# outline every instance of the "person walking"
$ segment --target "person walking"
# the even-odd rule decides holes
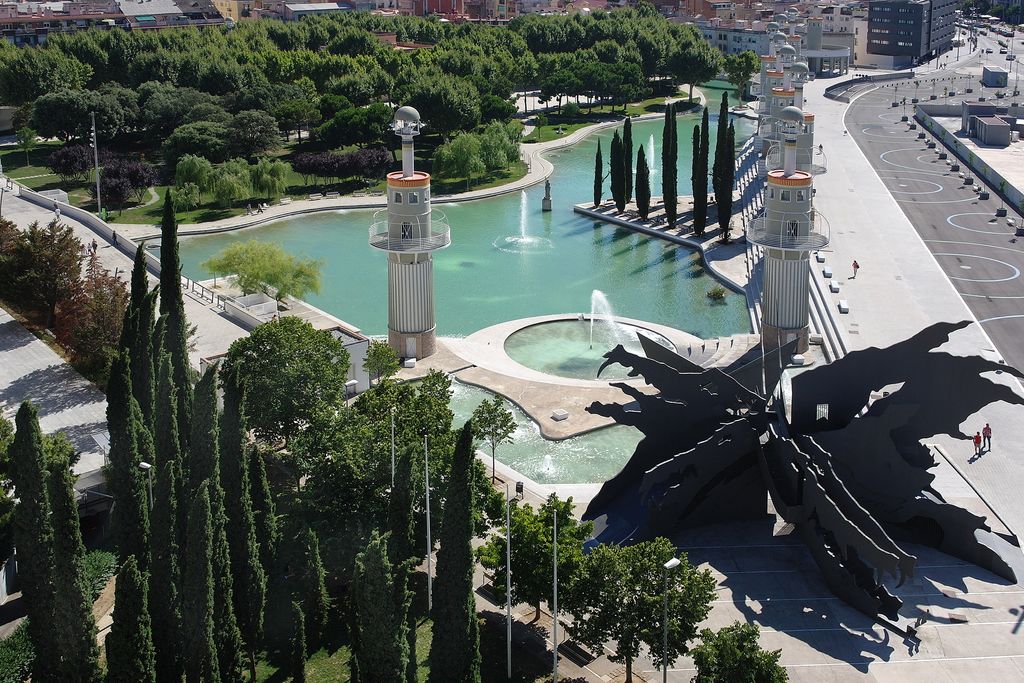
[[[973,441],[975,449],[975,455],[980,455],[981,451],[982,439],[980,432],[976,432],[973,438]]]
[[[991,442],[992,430],[989,424],[987,422],[982,430],[982,434],[984,443],[984,451],[991,451]]]
[[[858,262],[855,259],[852,264],[853,275],[851,279],[856,279],[858,271],[860,267]]]

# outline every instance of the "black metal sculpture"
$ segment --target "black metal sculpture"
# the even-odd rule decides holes
[[[1024,558],[1015,535],[994,533],[983,518],[946,502],[932,486],[935,458],[922,440],[940,434],[965,437],[957,428],[967,417],[994,401],[1024,404],[1014,391],[981,375],[988,372],[1007,372],[1023,378],[1019,370],[977,357],[956,356],[935,350],[969,322],[936,324],[905,341],[885,349],[870,348],[795,375],[788,390],[780,384],[783,362],[794,350],[785,347],[763,356],[756,350],[727,369],[703,368],[640,336],[647,358],[631,354],[619,346],[608,353],[601,369],[618,362],[659,391],[651,396],[623,383],[613,384],[634,399],[627,405],[593,403],[587,410],[638,428],[645,435],[622,470],[603,485],[583,516],[595,522],[595,540],[629,544],[698,524],[767,516],[769,495],[777,513],[794,526],[835,594],[872,617],[882,615],[896,621],[902,602],[883,585],[884,574],[900,583],[914,572],[916,558],[901,549],[895,537],[925,544],[983,567],[1013,582],[1024,577]],[[947,395],[949,385],[957,387],[955,401]],[[891,392],[876,393],[891,385],[902,385]]]

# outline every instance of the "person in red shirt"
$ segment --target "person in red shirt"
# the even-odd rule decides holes
[[[982,437],[979,431],[973,436],[973,441],[975,449],[975,455],[981,454]]]
[[[991,442],[992,430],[989,424],[987,422],[982,430],[982,434],[984,442],[984,450],[989,451],[991,450]]]

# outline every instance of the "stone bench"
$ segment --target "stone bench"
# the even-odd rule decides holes
[[[551,419],[555,421],[563,421],[569,418],[569,414],[567,410],[561,409],[557,409],[552,412]]]
[[[840,313],[845,314],[849,313],[849,306],[848,301],[844,299],[840,299],[838,303],[838,309]]]
[[[829,283],[829,289],[831,293],[839,293],[840,289],[838,282],[833,281]]]
[[[827,279],[831,279],[833,275],[832,269],[830,267],[826,267],[822,269],[822,273],[823,277]]]
[[[819,252],[815,253],[815,258],[818,263],[825,263],[826,261],[826,257],[823,253]]]
[[[308,199],[313,201],[323,199],[324,195],[321,193],[316,193],[308,195]]]

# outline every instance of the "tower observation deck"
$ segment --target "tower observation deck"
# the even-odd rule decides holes
[[[369,230],[369,245],[388,254],[388,342],[400,357],[419,359],[432,355],[436,347],[432,252],[450,246],[450,229],[444,215],[431,209],[430,175],[414,169],[413,138],[419,133],[422,126],[418,112],[413,107],[403,106],[396,111],[392,130],[402,139],[402,170],[387,174],[387,208],[376,213]]]

